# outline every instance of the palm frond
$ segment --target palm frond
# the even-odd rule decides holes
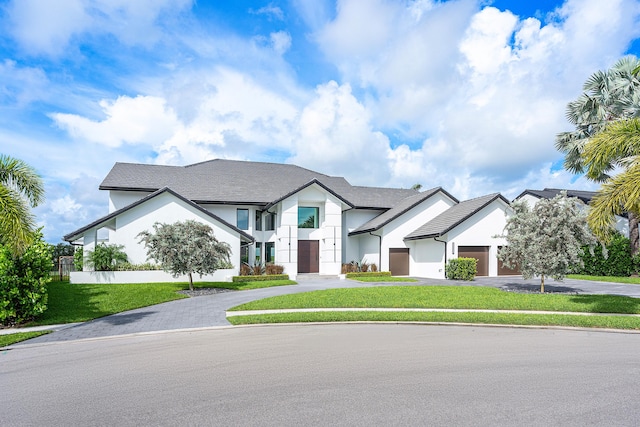
[[[0,185],[4,186],[13,190],[26,198],[30,203],[33,208],[44,201],[44,196],[45,192],[41,177],[36,172],[33,168],[23,161],[6,155],[0,155]]]

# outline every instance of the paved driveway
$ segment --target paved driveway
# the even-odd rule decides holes
[[[62,329],[49,334],[26,341],[16,345],[32,344],[93,338],[158,331],[202,328],[229,325],[225,313],[227,309],[243,303],[272,296],[335,288],[381,286],[391,285],[388,283],[362,283],[349,280],[342,280],[313,276],[309,278],[299,278],[299,285],[276,287],[245,291],[229,292],[178,300],[108,316]],[[559,291],[583,294],[609,294],[630,296],[640,298],[640,285],[630,285],[572,280],[567,279],[563,282],[547,281],[545,288],[549,292]],[[539,289],[539,279],[524,280],[520,277],[485,277],[469,282],[432,279],[419,279],[418,282],[405,284],[410,286],[443,285],[457,286],[462,285],[487,286],[500,288]]]

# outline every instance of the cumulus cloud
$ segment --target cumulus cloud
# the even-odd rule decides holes
[[[565,104],[579,95],[583,81],[596,70],[607,68],[624,53],[628,45],[638,35],[639,3],[631,0],[607,2],[569,0],[545,21],[534,18],[519,18],[510,12],[491,7],[478,8],[475,1],[443,2],[426,1],[405,3],[380,0],[364,4],[355,0],[343,0],[336,9],[336,16],[315,33],[315,39],[327,57],[340,69],[344,80],[359,85],[374,128],[401,134],[411,141],[389,150],[391,180],[406,185],[418,181],[422,172],[422,185],[443,185],[470,196],[510,188],[513,182],[534,184],[532,176],[545,183],[554,181],[573,186],[577,185],[547,168],[540,169],[538,165],[555,163],[561,157],[554,147],[555,134],[571,127],[564,119]]]
[[[372,129],[369,112],[365,108],[354,96],[349,85],[339,85],[334,81],[316,87],[316,97],[303,109],[299,122],[298,135],[290,162],[329,174],[343,176],[355,183],[364,184],[373,184],[383,181],[388,174],[387,159],[389,147],[388,138],[382,133]]]
[[[271,43],[275,52],[280,55],[284,54],[290,48],[292,39],[288,33],[284,31],[279,31],[270,34]]]
[[[105,100],[100,101],[100,105],[106,118],[98,121],[74,114],[55,113],[50,115],[58,126],[66,130],[74,138],[115,148],[125,143],[132,144],[147,144],[152,145],[169,137],[179,125],[174,112],[165,106],[165,101],[161,98],[150,96],[138,96],[134,98],[123,96],[113,101]]]

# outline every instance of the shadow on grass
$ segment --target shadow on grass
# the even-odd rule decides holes
[[[591,311],[601,313],[616,313],[635,314],[640,312],[640,298],[636,298],[623,296],[609,295],[576,295],[571,298],[572,302],[583,304],[591,307]]]
[[[101,308],[99,304],[100,298],[106,295],[106,291],[96,286],[85,285],[81,286],[74,285],[67,282],[52,282],[47,285],[48,293],[48,297],[47,310],[40,316],[33,321],[31,325],[67,323],[84,321],[107,315],[111,313]]]

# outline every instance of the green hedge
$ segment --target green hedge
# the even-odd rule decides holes
[[[456,258],[449,260],[445,268],[445,275],[447,279],[456,280],[465,280],[470,281],[474,279],[477,272],[477,260],[474,258],[466,258]]]
[[[390,276],[391,276],[391,272],[387,271],[383,272],[356,272],[348,273],[346,274],[346,278],[368,277]]]
[[[619,234],[617,234],[606,247],[606,258],[600,244],[596,245],[592,254],[587,246],[583,247],[583,253],[581,257],[584,265],[575,269],[577,274],[601,276],[628,277],[638,269],[631,254],[629,239]]]
[[[260,281],[283,280],[289,280],[288,274],[279,274],[275,275],[260,275],[238,276],[232,276],[232,282],[249,282]]]

